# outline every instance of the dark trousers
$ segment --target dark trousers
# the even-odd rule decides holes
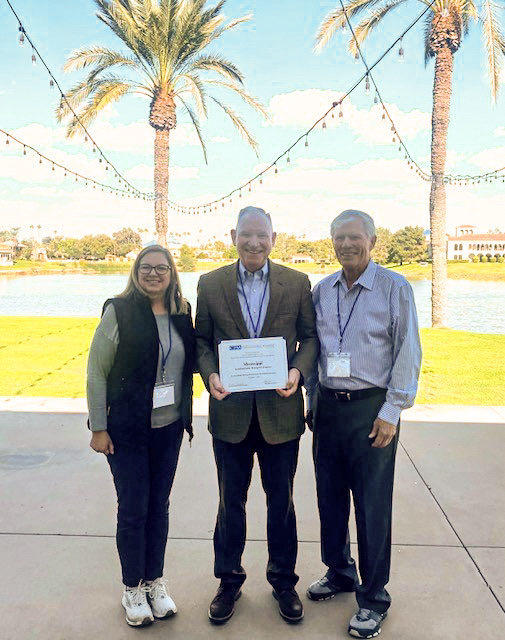
[[[154,580],[163,575],[164,557],[169,525],[168,513],[169,497],[175,474],[183,433],[182,423],[178,421],[173,424],[160,428],[151,429],[148,444],[139,446],[127,446],[115,443],[115,454],[106,456],[114,479],[118,501],[117,528],[116,540],[121,564],[124,585],[131,587],[138,585],[141,580]]]
[[[297,536],[295,511],[293,501],[293,484],[298,460],[299,438],[284,443],[272,445],[266,442],[261,433],[255,409],[247,437],[239,443],[230,443],[213,438],[214,453],[217,467],[220,499],[214,537],[215,564],[214,575],[224,583],[242,584],[247,576],[240,562],[246,541],[246,504],[255,454],[257,454],[261,475],[261,479],[267,502],[267,529],[268,551],[267,580],[278,591],[294,587],[298,580],[295,570],[297,551]]]
[[[350,554],[348,522],[350,513],[350,492],[352,492],[355,511],[361,584],[357,586],[356,596],[359,606],[383,613],[390,607],[391,598],[385,587],[389,580],[391,553],[392,500],[395,458],[398,436],[385,448],[373,448],[368,436],[385,398],[385,391],[363,399],[348,401],[337,400],[334,396],[318,389],[316,403],[313,448],[321,529],[322,560],[328,567],[327,577],[335,584],[344,588],[350,587],[357,582],[356,566]]]

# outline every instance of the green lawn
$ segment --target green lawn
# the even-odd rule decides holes
[[[85,393],[85,376],[87,353],[93,332],[98,320],[91,318],[20,317],[0,316],[0,395],[13,396],[83,397]],[[421,331],[424,354],[418,403],[431,404],[505,405],[505,336],[493,334],[478,334],[453,330],[425,329]],[[195,392],[198,396],[204,388],[199,376],[195,376]]]

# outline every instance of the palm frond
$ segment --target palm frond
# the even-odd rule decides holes
[[[365,10],[372,8],[383,0],[349,0],[345,6],[345,11],[341,8],[337,8],[327,14],[320,26],[316,36],[316,41],[314,51],[319,52],[327,45],[329,41],[335,34],[337,30],[347,24],[346,15],[350,18]]]
[[[235,127],[241,135],[248,143],[254,150],[258,157],[258,144],[256,140],[251,135],[242,119],[237,115],[231,107],[223,103],[218,99],[210,95],[209,97],[223,110],[233,123]]]
[[[87,127],[93,122],[102,110],[110,104],[117,101],[125,95],[134,91],[134,89],[130,83],[108,78],[95,81],[97,82],[93,92],[84,106],[78,115],[82,124]],[[67,128],[66,136],[70,138],[82,130],[75,118],[72,119]]]
[[[66,72],[83,69],[92,65],[102,65],[113,66],[117,65],[132,66],[138,65],[136,59],[113,50],[104,47],[93,45],[94,46],[85,47],[75,50],[69,56],[62,69]]]
[[[262,104],[253,96],[243,89],[243,87],[234,83],[230,83],[215,79],[207,79],[206,84],[225,88],[235,92],[250,106],[266,119],[269,118],[268,114]]]
[[[484,0],[482,7],[482,33],[485,47],[487,54],[488,68],[488,72],[491,88],[491,97],[493,102],[495,102],[499,93],[500,83],[500,74],[505,53],[505,40],[501,32],[499,14],[501,7],[491,0]]]
[[[199,117],[205,117],[207,114],[207,109],[205,99],[206,96],[203,82],[197,75],[189,74],[182,74],[177,78],[183,81],[185,89],[190,93],[195,103]],[[175,95],[180,95],[180,90],[175,93]]]
[[[428,62],[434,55],[430,45],[430,39],[433,26],[433,15],[430,11],[424,17],[423,21],[424,23],[423,27],[424,37],[424,58],[425,66],[427,66]]]
[[[354,30],[354,32],[356,39],[350,36],[348,47],[349,52],[355,56],[358,51],[356,40],[360,46],[369,35],[380,23],[387,14],[401,4],[408,0],[390,0],[381,7],[372,10],[367,17],[362,20]]]
[[[237,67],[231,62],[216,54],[211,54],[207,55],[202,55],[190,62],[190,70],[213,71],[234,82],[242,84],[243,82],[243,76]]]
[[[178,99],[182,104],[185,112],[189,115],[198,137],[201,145],[206,165],[208,164],[207,153],[198,118],[194,112],[179,94]]]

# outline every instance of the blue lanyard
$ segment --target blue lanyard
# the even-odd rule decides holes
[[[165,382],[165,369],[168,358],[171,351],[172,346],[171,327],[170,317],[168,316],[169,341],[169,346],[166,355],[161,341],[159,338],[159,343],[161,351],[162,356],[161,369],[162,377],[162,381]]]
[[[241,287],[242,293],[244,297],[249,317],[253,328],[254,336],[256,339],[258,336],[258,330],[261,318],[262,309],[264,302],[269,281],[269,271],[266,275],[266,279],[260,303],[257,321],[258,322],[254,323],[251,312],[250,306],[246,295],[242,278],[240,271],[240,266],[238,266],[238,276]]]
[[[348,325],[355,307],[363,288],[362,285],[356,297],[352,306],[347,320],[342,329],[341,325],[340,304],[340,287],[341,283],[338,280],[337,293],[337,310],[338,326],[340,338],[339,347],[339,352],[342,343],[345,331]]]

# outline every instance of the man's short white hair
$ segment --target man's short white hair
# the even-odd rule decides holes
[[[333,238],[338,228],[351,219],[360,219],[363,223],[367,236],[371,239],[376,237],[375,223],[370,215],[362,211],[350,209],[342,212],[332,221],[330,229],[331,237]]]

